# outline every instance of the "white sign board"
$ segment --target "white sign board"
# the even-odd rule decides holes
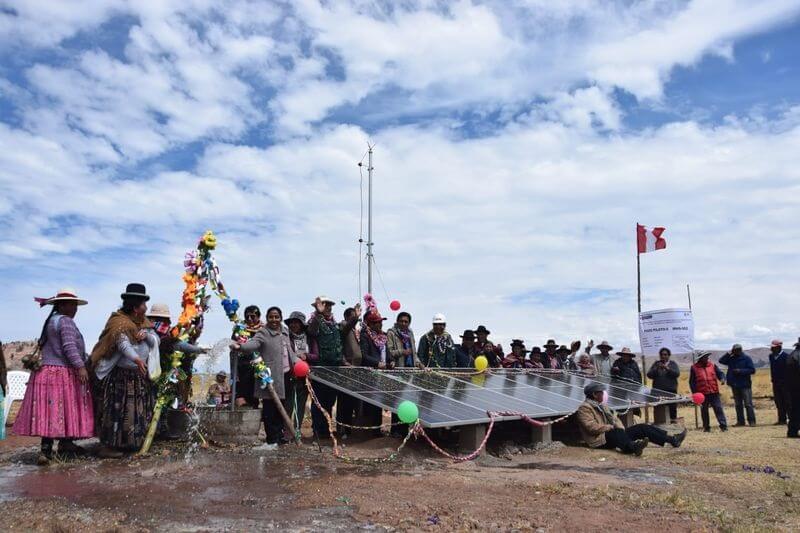
[[[642,353],[647,356],[657,356],[659,351],[663,347],[669,348],[673,354],[689,353],[694,350],[694,326],[692,312],[688,309],[665,309],[639,313],[639,334]]]

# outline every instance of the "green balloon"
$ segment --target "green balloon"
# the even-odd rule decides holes
[[[399,418],[402,422],[407,424],[411,424],[417,421],[419,417],[419,411],[417,405],[411,401],[405,400],[399,404],[397,413]]]

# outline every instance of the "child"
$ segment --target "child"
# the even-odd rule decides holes
[[[222,371],[217,373],[215,381],[208,389],[208,402],[209,404],[218,406],[225,405],[230,403],[231,391],[230,387],[227,383],[227,376],[226,372]]]

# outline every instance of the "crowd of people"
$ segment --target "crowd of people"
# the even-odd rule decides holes
[[[293,418],[297,428],[303,422],[309,397],[306,378],[297,378],[292,371],[298,360],[313,366],[360,366],[378,369],[409,368],[473,368],[481,356],[491,368],[567,370],[642,383],[642,374],[634,354],[627,346],[617,351],[605,340],[595,347],[591,340],[582,352],[580,340],[561,346],[552,339],[529,350],[522,339],[512,339],[509,354],[489,339],[490,331],[482,325],[464,331],[457,344],[448,331],[444,314],[434,314],[430,329],[416,340],[410,312],[398,312],[394,325],[384,331],[384,318],[370,299],[362,316],[361,304],[345,309],[341,322],[334,315],[335,300],[321,295],[314,300],[310,316],[295,310],[285,318],[280,307],[270,306],[263,321],[259,306],[251,305],[244,309],[245,335],[231,341],[234,398],[225,372],[218,373],[208,392],[209,401],[220,406],[232,401],[240,408],[260,408],[266,435],[266,450],[290,441],[281,411]],[[41,306],[52,306],[39,336],[36,353],[29,356],[28,365],[33,371],[12,432],[42,438],[38,462],[46,465],[53,456],[55,444],[59,453],[85,453],[74,440],[99,437],[101,458],[118,458],[141,447],[151,420],[155,398],[154,378],[171,367],[171,354],[177,350],[189,355],[184,361],[186,373],[191,373],[192,358],[204,349],[172,337],[169,307],[156,303],[148,310],[149,297],[143,284],[130,283],[121,295],[121,307],[112,312],[90,354],[74,319],[79,307],[88,303],[69,288],[60,291],[53,298],[39,299]],[[728,369],[726,373],[709,360],[710,352],[699,352],[688,374],[691,391],[704,395],[701,410],[704,431],[710,431],[709,409],[713,409],[722,432],[728,428],[719,393],[721,384],[732,388],[738,426],[756,425],[751,379],[756,367],[738,343],[718,361]],[[604,446],[639,455],[648,443],[680,445],[686,432],[671,437],[655,426],[640,424],[625,428],[617,416],[602,402],[603,386],[596,381],[585,389],[586,399],[576,415],[585,442],[592,447]],[[311,402],[312,429],[317,439],[329,438],[332,427],[325,415],[336,412],[335,433],[346,440],[358,415],[379,434],[382,411],[315,381],[312,386],[317,402]],[[783,351],[780,341],[773,341],[770,366],[779,424],[788,424],[788,437],[797,438],[800,421],[800,340],[791,354]],[[677,393],[681,370],[666,347],[645,374],[656,389]],[[280,405],[276,404],[268,391],[257,385],[252,353],[268,366]],[[404,427],[392,423],[394,436],[404,436]],[[0,367],[0,392],[5,391],[4,367]],[[670,417],[677,420],[677,405],[670,405]],[[188,401],[190,392],[185,384],[181,400]]]

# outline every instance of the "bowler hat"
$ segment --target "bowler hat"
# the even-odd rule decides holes
[[[558,348],[558,346],[554,339],[550,339],[542,346],[545,348]]]
[[[528,353],[530,351],[525,348],[525,346],[524,341],[520,339],[513,339],[510,346],[513,348],[513,347],[518,346],[516,347],[521,347],[524,353]]]
[[[467,329],[462,333],[464,334],[459,337],[463,339],[465,338],[474,340],[475,336],[475,332],[472,330]]]
[[[479,333],[488,335],[491,333],[484,325],[480,325],[476,328],[475,333],[478,334],[480,334]]]
[[[556,351],[557,354],[562,353],[572,353],[572,351],[564,345],[560,345]]]
[[[125,299],[128,298],[138,298],[147,301],[150,299],[150,296],[146,294],[146,289],[144,285],[139,283],[129,283],[126,288],[125,292],[121,294],[121,298]]]

